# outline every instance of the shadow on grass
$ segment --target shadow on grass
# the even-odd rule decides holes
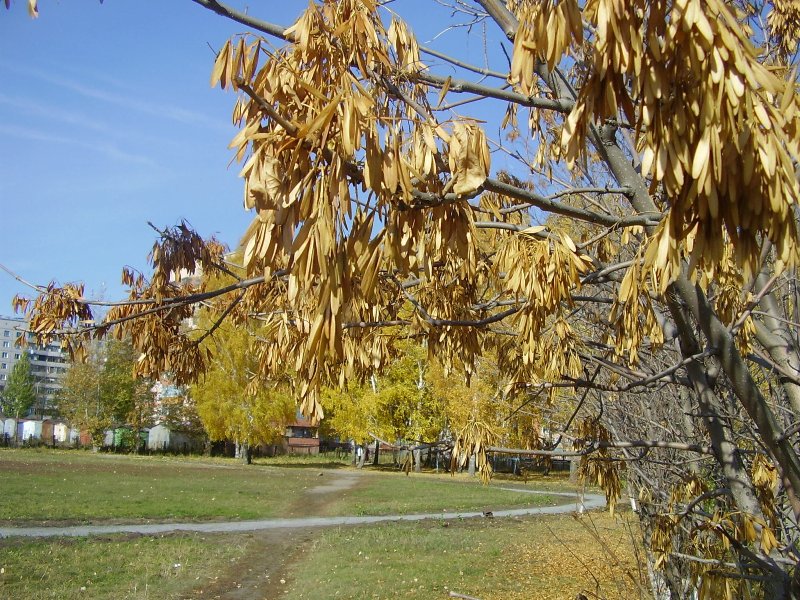
[[[509,473],[494,472],[491,478],[503,481],[532,483],[541,482],[570,484],[569,473],[552,472],[548,474],[540,473],[530,473],[526,475],[521,475]]]
[[[260,458],[254,460],[253,464],[257,466],[280,467],[280,468],[299,469],[334,470],[346,468],[350,466],[349,462],[343,461],[323,461],[295,462],[271,459],[269,458]]]
[[[365,463],[363,470],[383,472],[400,472],[400,466],[395,464],[389,463],[384,464],[374,465],[370,463]]]

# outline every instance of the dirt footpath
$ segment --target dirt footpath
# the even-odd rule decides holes
[[[239,561],[231,564],[209,584],[196,588],[185,598],[223,600],[274,600],[282,597],[290,582],[288,574],[293,563],[299,560],[308,549],[313,541],[322,531],[318,528],[267,530],[243,534],[243,543],[247,543],[247,552]],[[340,499],[342,493],[357,486],[361,477],[359,472],[348,471],[344,472],[325,471],[320,476],[318,485],[309,489],[293,503],[287,516],[302,517],[323,515],[328,505]]]

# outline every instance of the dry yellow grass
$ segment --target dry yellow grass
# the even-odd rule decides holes
[[[606,513],[593,513],[577,519],[569,515],[530,517],[519,519],[485,519],[448,523],[398,523],[323,531],[300,555],[287,574],[286,600],[325,598],[356,599],[368,598],[387,599],[402,598],[424,600],[447,597],[451,591],[484,600],[573,600],[582,593],[587,599],[627,600],[648,597],[640,588],[633,541],[629,530],[637,528],[634,515],[612,516]]]
[[[635,516],[629,514],[612,516],[607,513],[591,513],[580,517],[568,515],[542,518],[534,525],[531,538],[524,541],[515,540],[504,551],[502,564],[506,567],[497,575],[518,582],[520,589],[516,591],[505,590],[498,594],[488,590],[481,596],[482,600],[549,600],[574,599],[580,592],[588,598],[605,598],[609,600],[628,600],[647,596],[637,564],[633,537],[638,529]]]

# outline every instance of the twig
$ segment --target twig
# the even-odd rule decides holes
[[[47,291],[45,287],[34,284],[29,282],[16,273],[0,263],[0,268],[20,283],[40,293],[44,293]]]
[[[752,312],[761,300],[771,289],[780,276],[780,274],[776,273],[767,281],[759,292],[749,301],[739,317],[728,330],[734,335],[743,325]]]
[[[476,66],[465,62],[435,50],[426,46],[420,45],[419,48],[420,52],[436,57],[456,66],[476,73],[484,76],[485,77],[492,77],[504,80],[507,78],[507,74]]]
[[[629,569],[624,567],[622,561],[613,550],[604,538],[598,532],[592,521],[592,528],[582,519],[573,513],[573,518],[591,535],[604,551],[615,563],[616,567],[621,569],[623,572],[639,590],[641,594],[644,590],[641,583],[633,574]],[[591,517],[588,518],[591,522]]]
[[[199,346],[205,339],[213,334],[221,325],[230,313],[241,301],[244,297],[246,291],[242,290],[238,296],[228,305],[224,311],[216,320],[211,328],[195,341],[195,345]]]

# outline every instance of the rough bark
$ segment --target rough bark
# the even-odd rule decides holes
[[[792,335],[785,321],[781,319],[781,313],[778,303],[773,294],[765,294],[758,305],[763,311],[762,319],[754,321],[756,332],[756,338],[774,362],[784,371],[785,375],[779,378],[791,407],[796,414],[800,414],[800,355]],[[756,281],[756,286],[761,289],[767,282],[767,277],[762,273]]]
[[[684,272],[668,289],[668,294],[674,294],[681,304],[676,304],[676,311],[683,314],[682,319],[687,320],[689,316],[693,316],[709,342],[715,349],[721,365],[739,402],[758,428],[762,441],[779,469],[784,487],[796,518],[800,516],[800,460],[789,442],[782,438],[782,429],[750,374],[730,332],[716,315],[706,296],[699,287],[691,283]],[[619,184],[630,187],[633,192],[630,200],[638,212],[650,212],[657,209],[642,179],[616,142],[616,128],[604,127],[602,135],[608,165]],[[690,346],[692,340],[681,340]]]
[[[741,460],[735,443],[731,438],[730,434],[721,417],[724,413],[723,404],[714,391],[708,379],[706,367],[696,360],[691,360],[686,367],[696,395],[705,428],[709,434],[714,455],[728,483],[737,506],[744,512],[764,518],[751,480]],[[679,334],[680,348],[684,357],[696,355],[700,350],[699,345],[681,309],[673,299],[669,303],[670,311],[675,321]]]
[[[695,317],[704,334],[714,348],[737,398],[758,429],[759,437],[779,470],[782,482],[796,519],[800,516],[800,460],[790,442],[782,436],[783,431],[767,401],[761,393],[736,346],[732,335],[716,315],[704,293],[684,276],[675,281],[674,287]]]

